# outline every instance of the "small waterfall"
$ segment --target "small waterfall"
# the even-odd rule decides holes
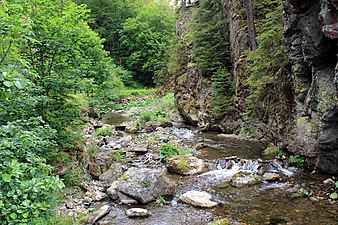
[[[217,184],[222,182],[226,182],[230,181],[233,176],[239,172],[243,172],[249,174],[255,174],[262,175],[265,173],[274,173],[286,176],[292,176],[295,174],[289,170],[282,167],[279,163],[272,161],[264,161],[264,162],[257,160],[252,160],[240,159],[236,157],[231,157],[224,159],[219,159],[214,161],[211,166],[211,171],[199,175],[199,179],[203,179],[210,184]]]

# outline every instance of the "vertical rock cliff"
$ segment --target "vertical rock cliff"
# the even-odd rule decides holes
[[[284,2],[284,34],[288,51],[289,58],[292,65],[292,73],[294,82],[296,106],[294,112],[294,123],[286,141],[290,150],[309,157],[309,161],[315,168],[332,173],[338,173],[338,111],[337,78],[335,78],[335,67],[337,63],[337,27],[333,23],[338,19],[337,15],[338,9],[336,0],[324,0],[322,4],[319,0],[290,0]]]
[[[284,12],[284,35],[288,57],[291,65],[291,72],[287,72],[284,78],[294,87],[285,90],[279,95],[285,95],[285,91],[289,92],[286,98],[290,100],[287,110],[282,117],[276,114],[281,114],[281,108],[275,110],[275,114],[264,120],[256,116],[253,127],[261,133],[256,137],[265,139],[276,144],[280,143],[290,151],[307,157],[307,161],[313,168],[332,174],[338,174],[338,83],[337,48],[338,28],[337,24],[338,18],[338,0],[283,0]],[[247,100],[248,94],[248,88],[246,82],[250,74],[247,69],[249,63],[243,53],[249,49],[244,1],[238,0],[223,0],[224,6],[224,17],[227,21],[227,30],[229,37],[229,41],[231,60],[230,70],[236,92],[233,99],[233,105],[235,109],[230,115],[226,114],[222,119],[217,119],[212,111],[213,99],[212,78],[199,73],[196,64],[191,56],[193,45],[186,36],[188,32],[192,9],[198,6],[198,1],[185,7],[183,14],[179,17],[176,28],[178,39],[180,61],[175,73],[175,92],[176,102],[182,116],[191,124],[210,129],[218,129],[228,133],[239,133],[246,121],[245,114],[251,106]],[[280,107],[284,102],[272,106]]]

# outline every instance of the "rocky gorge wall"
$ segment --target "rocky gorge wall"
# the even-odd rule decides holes
[[[290,151],[307,157],[308,162],[313,168],[333,174],[338,174],[338,126],[337,85],[338,77],[336,65],[337,61],[337,27],[335,23],[338,19],[337,0],[312,0],[308,1],[302,0],[284,0],[284,34],[286,46],[291,67],[291,77],[294,89],[294,111],[289,115],[290,121],[286,124],[274,124],[274,127],[286,127],[282,133],[274,134],[274,128],[262,120],[259,125],[272,134],[270,140],[275,139]],[[197,72],[196,65],[190,58],[192,43],[185,41],[185,36],[189,29],[187,25],[191,16],[191,12],[195,4],[189,5],[182,16],[178,19],[176,29],[179,42],[182,46],[182,55],[184,59],[181,64],[181,68],[175,75],[175,91],[176,103],[183,118],[189,123],[208,129],[217,129],[227,133],[238,133],[244,122],[240,112],[246,107],[245,102],[246,95],[245,80],[248,75],[246,68],[246,62],[243,58],[243,52],[249,49],[246,20],[243,16],[244,2],[239,0],[234,1],[224,0],[225,13],[228,23],[232,63],[231,68],[236,93],[234,99],[234,105],[238,113],[230,116],[225,116],[223,120],[216,120],[212,112],[212,82],[210,77],[206,77]]]
[[[316,0],[289,0],[284,2],[284,33],[289,59],[292,65],[292,75],[294,80],[295,98],[294,123],[291,132],[286,135],[289,150],[299,153],[308,157],[309,161],[315,168],[331,173],[338,173],[338,119],[337,70],[335,73],[335,67],[337,63],[337,47],[338,27],[334,23],[338,18],[338,1],[334,0],[326,0],[322,1]]]

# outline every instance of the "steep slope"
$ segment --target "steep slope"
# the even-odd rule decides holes
[[[215,106],[214,97],[213,76],[200,72],[198,66],[191,53],[196,44],[189,39],[190,35],[191,14],[194,8],[198,7],[198,2],[187,6],[181,13],[177,23],[177,32],[180,58],[175,73],[175,92],[176,102],[181,114],[189,123],[208,129],[217,129],[227,133],[244,133],[280,146],[290,151],[307,157],[308,164],[312,167],[322,171],[334,174],[338,173],[338,128],[337,87],[338,75],[336,66],[337,62],[337,40],[338,32],[335,22],[338,18],[337,1],[333,0],[314,0],[310,1],[296,0],[284,1],[284,35],[289,62],[289,66],[281,68],[284,72],[280,75],[274,75],[274,70],[268,74],[261,74],[271,83],[263,84],[258,97],[252,94],[253,90],[247,83],[264,82],[264,79],[254,80],[248,67],[255,62],[249,61],[245,52],[249,50],[249,45],[244,1],[232,1],[225,0],[223,4],[224,17],[227,22],[227,34],[229,38],[230,62],[228,69],[231,74],[235,92],[232,99],[232,110],[224,113],[220,119],[213,110]],[[266,19],[258,14],[261,12],[257,9],[256,15],[261,17],[256,22],[259,30],[270,14],[266,14]],[[264,88],[269,88],[273,90],[274,99],[266,104],[265,100],[271,98],[270,93],[264,93]],[[271,3],[261,3],[254,0],[254,5],[264,6]],[[269,55],[272,63],[274,55]],[[279,65],[271,65],[275,67]]]

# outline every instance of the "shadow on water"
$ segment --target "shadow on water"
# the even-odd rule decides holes
[[[102,116],[102,122],[106,124],[115,125],[119,125],[125,122],[131,121],[132,119],[128,116],[120,112],[118,112],[110,111]]]

